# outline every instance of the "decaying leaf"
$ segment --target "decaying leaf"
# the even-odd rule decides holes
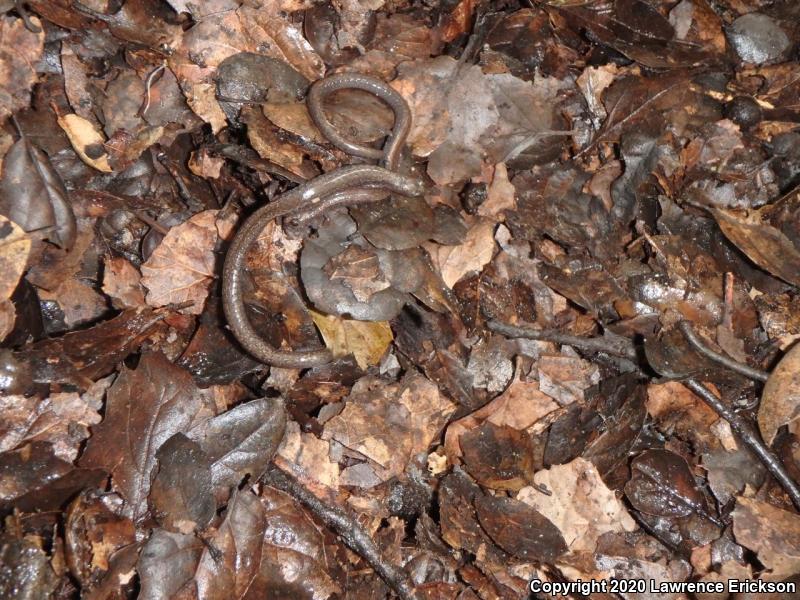
[[[758,211],[749,217],[744,219],[738,218],[734,212],[717,209],[712,211],[723,233],[751,259],[759,266],[776,276],[794,285],[800,285],[800,251],[783,232],[769,224],[762,222]]]
[[[148,353],[143,356],[135,370],[125,368],[109,390],[104,420],[96,428],[80,460],[82,466],[104,468],[111,473],[115,485],[126,502],[126,513],[135,519],[143,518],[147,510],[147,499],[159,448],[174,434],[188,431],[203,407],[203,399],[187,372],[169,362],[161,353]]]
[[[45,34],[41,27],[41,21],[35,17],[31,17],[31,24],[39,29],[35,32],[29,29],[22,19],[15,18],[9,15],[5,15],[0,18],[0,88],[0,121],[5,121],[8,116],[17,110],[28,105],[30,91],[37,78],[35,66],[43,51]]]
[[[342,357],[352,354],[360,367],[365,370],[369,365],[377,365],[394,338],[388,322],[375,321],[371,322],[348,319],[332,315],[325,315],[312,310],[310,314],[321,333],[327,347],[335,357]]]
[[[0,300],[4,301],[10,298],[27,266],[27,262],[31,247],[31,240],[18,225],[0,214]]]
[[[3,162],[3,175],[0,181],[0,213],[19,225],[25,232],[33,232],[68,250],[72,247],[76,236],[76,222],[68,193],[60,176],[55,170],[46,154],[32,144],[26,136],[22,136],[10,149]]]
[[[538,471],[534,476],[536,486],[551,491],[549,496],[534,487],[523,488],[516,497],[534,508],[559,528],[571,552],[584,551],[593,552],[598,538],[606,532],[629,532],[637,529],[636,523],[613,492],[604,484],[594,466],[586,460],[579,458],[567,464],[554,466],[547,470]]]
[[[800,568],[800,518],[794,513],[777,508],[765,502],[741,496],[739,496],[733,515],[733,529],[737,542],[756,552],[760,561],[768,570],[765,578],[779,581],[798,572]]]
[[[198,213],[182,224],[171,229],[150,257],[142,266],[142,284],[148,291],[146,298],[148,305],[155,307],[192,302],[190,306],[184,310],[193,314],[198,314],[202,311],[215,271],[216,257],[214,250],[219,238],[216,223],[217,210],[211,210]]]
[[[758,413],[758,423],[762,436],[768,444],[772,443],[780,427],[796,420],[800,415],[800,345],[795,344],[784,356],[772,371],[764,387]]]
[[[74,149],[85,163],[102,172],[112,172],[104,145],[106,141],[90,121],[76,114],[59,115],[58,122],[67,135]]]
[[[456,246],[446,246],[429,244],[427,248],[434,264],[446,285],[451,288],[463,277],[470,272],[479,271],[491,260],[495,250],[494,225],[491,221],[479,221],[470,228],[463,243]]]

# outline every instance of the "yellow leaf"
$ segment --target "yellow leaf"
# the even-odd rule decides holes
[[[96,130],[91,122],[76,114],[69,114],[58,117],[58,124],[64,130],[76,152],[86,164],[102,172],[112,172],[104,146],[105,138]]]
[[[394,337],[387,321],[371,322],[352,320],[330,315],[326,315],[310,310],[311,316],[322,335],[327,348],[338,358],[352,353],[359,367],[366,369],[368,365],[377,365]]]

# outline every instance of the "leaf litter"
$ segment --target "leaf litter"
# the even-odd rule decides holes
[[[800,336],[800,82],[798,10],[794,2],[623,0],[612,2],[363,2],[128,0],[124,2],[0,1],[0,598],[527,598],[529,579],[559,582],[605,578],[716,582],[732,578],[800,583],[800,489],[798,347]],[[335,73],[364,73],[386,82],[410,107],[412,122],[397,170],[425,182],[418,197],[359,188],[360,204],[290,214],[259,231],[241,274],[246,315],[262,340],[283,351],[328,349],[330,362],[301,368],[262,365],[233,336],[224,304],[223,258],[246,216],[302,183],[359,161],[321,129],[307,99],[310,85]],[[388,106],[363,90],[341,89],[327,97],[322,111],[344,138],[377,150],[395,126]]]

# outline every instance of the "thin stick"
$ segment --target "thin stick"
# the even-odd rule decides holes
[[[488,329],[507,337],[548,341],[560,344],[565,344],[596,352],[604,352],[632,360],[637,358],[636,348],[633,343],[626,339],[622,338],[614,340],[598,337],[583,337],[566,334],[551,330],[539,330],[514,326],[497,321],[491,321],[486,324]]]
[[[326,504],[294,478],[273,465],[263,477],[266,483],[287,493],[299,501],[324,523],[339,535],[346,545],[363,558],[395,593],[403,600],[417,600],[413,585],[403,571],[393,565],[385,559],[369,534],[341,507]]]
[[[695,350],[702,355],[726,367],[751,379],[759,381],[766,382],[769,377],[768,373],[759,369],[740,363],[713,350],[707,346],[701,338],[697,335],[688,321],[680,321],[679,326],[681,331]]]
[[[684,381],[684,385],[697,395],[701,397],[718,415],[729,423],[731,428],[755,454],[788,494],[796,507],[800,510],[800,488],[788,473],[785,467],[777,456],[763,441],[750,423],[723,403],[709,388],[702,383],[694,379],[688,379]]]

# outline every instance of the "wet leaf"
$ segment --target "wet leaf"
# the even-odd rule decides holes
[[[140,360],[136,370],[125,368],[108,392],[104,421],[97,426],[80,460],[82,466],[103,468],[111,472],[115,486],[126,501],[126,513],[136,520],[142,518],[147,510],[147,500],[159,448],[174,434],[188,431],[201,409],[203,401],[188,372],[172,364],[160,353],[146,353]]]
[[[567,551],[567,546],[558,528],[545,517],[525,503],[511,498],[480,496],[475,502],[479,523],[502,549],[519,558],[527,561],[534,560],[545,562],[552,562]]]
[[[704,510],[704,499],[685,460],[677,454],[664,450],[648,450],[635,458],[631,465],[632,477],[625,487],[625,495],[636,509],[646,513],[664,517],[681,517],[686,516],[697,510]]]
[[[0,182],[0,212],[27,232],[34,232],[66,249],[70,249],[75,241],[76,233],[76,222],[68,193],[59,175],[55,170],[46,154],[32,144],[24,135],[10,149],[3,162],[3,176]]]
[[[224,490],[237,485],[249,474],[252,480],[260,479],[284,437],[287,417],[282,401],[262,399],[245,403],[205,422],[190,432],[190,436],[199,446],[208,459],[213,485]]]
[[[764,387],[758,413],[758,424],[763,438],[768,444],[772,444],[778,431],[781,427],[794,421],[800,416],[800,345],[795,344],[784,356],[772,371]]]
[[[161,446],[156,453],[158,463],[157,472],[152,482],[149,497],[151,509],[160,525],[169,531],[188,534],[205,528],[214,516],[216,507],[212,491],[210,464],[209,458],[199,445],[180,433],[176,433]]]
[[[155,529],[147,542],[142,549],[136,568],[141,584],[140,598],[144,600],[164,600],[177,597],[184,586],[193,586],[193,577],[204,546],[196,536],[169,532],[162,529]]]

